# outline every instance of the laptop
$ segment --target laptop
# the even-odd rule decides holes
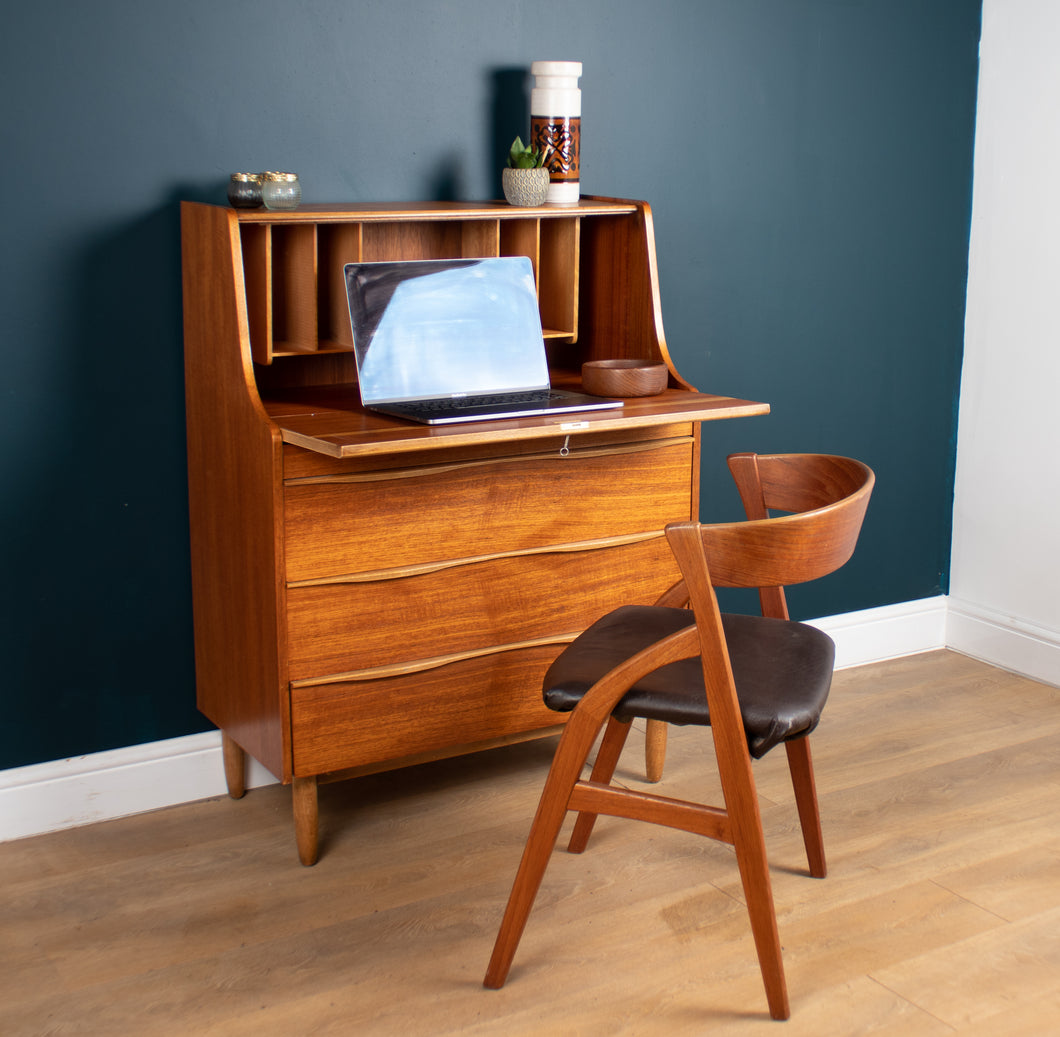
[[[350,263],[344,267],[361,401],[368,409],[426,424],[442,424],[618,408],[622,401],[551,389],[532,266],[527,256],[478,259],[432,260]]]

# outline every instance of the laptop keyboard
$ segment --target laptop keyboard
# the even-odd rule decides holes
[[[486,407],[506,408],[515,405],[545,401],[550,399],[559,398],[559,394],[546,390],[529,391],[481,396],[471,396],[448,400],[430,400],[401,405],[390,405],[393,410],[405,410],[418,413],[440,413]]]

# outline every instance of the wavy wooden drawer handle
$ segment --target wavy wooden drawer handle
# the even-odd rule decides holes
[[[368,681],[428,671],[463,661],[480,658],[512,651],[555,644],[567,644],[575,639],[582,631],[573,631],[524,641],[490,646],[485,648],[424,659],[292,681],[292,689],[338,683]]]

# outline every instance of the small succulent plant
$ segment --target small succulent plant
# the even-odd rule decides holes
[[[509,151],[508,164],[509,168],[521,169],[542,168],[551,149],[547,147],[543,150],[533,149],[523,143],[520,136],[517,136],[513,142]]]

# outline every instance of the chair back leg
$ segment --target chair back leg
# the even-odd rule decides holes
[[[664,722],[657,720],[648,720],[646,728],[645,755],[646,777],[648,782],[657,783],[661,780],[665,763],[668,727]]]
[[[590,777],[590,781],[609,786],[626,741],[631,728],[631,723],[619,721],[613,715],[609,720]],[[598,815],[583,810],[578,815],[568,845],[568,851],[572,853],[582,853],[586,847]]]
[[[826,878],[827,868],[809,739],[808,736],[786,742],[785,746],[811,877]]]

